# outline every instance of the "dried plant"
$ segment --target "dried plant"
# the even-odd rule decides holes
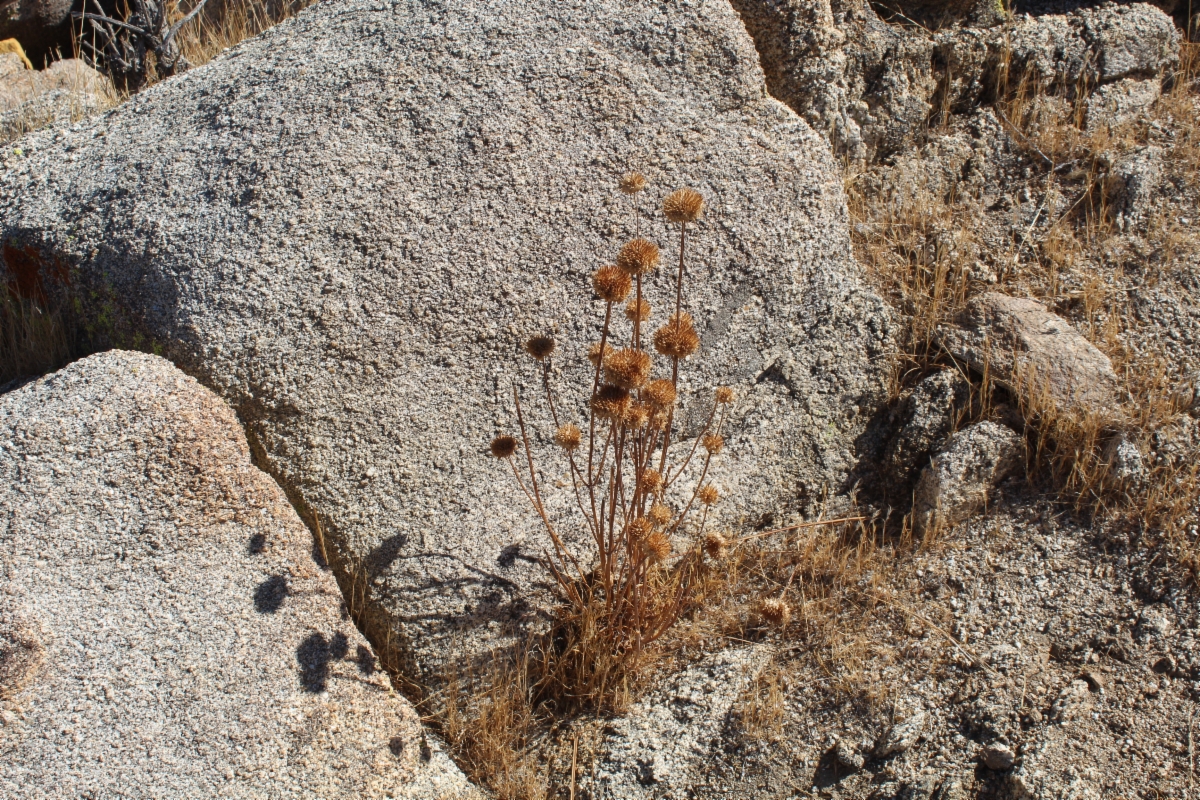
[[[734,393],[727,387],[718,388],[705,424],[690,447],[680,446],[675,423],[681,364],[698,351],[700,342],[692,317],[684,311],[686,229],[700,218],[705,204],[699,192],[685,188],[668,195],[661,208],[669,221],[679,227],[679,256],[668,320],[650,336],[645,328],[653,314],[642,280],[660,266],[660,247],[640,235],[620,248],[615,265],[599,267],[591,284],[605,308],[600,341],[590,346],[589,415],[580,425],[563,418],[565,406],[557,400],[550,379],[556,343],[547,336],[531,337],[525,348],[538,364],[540,388],[555,428],[553,438],[571,475],[573,502],[565,522],[553,521],[544,501],[520,390],[513,388],[520,437],[499,436],[491,443],[491,454],[509,464],[513,476],[539,518],[548,542],[542,561],[553,580],[562,604],[544,656],[540,692],[547,697],[569,698],[569,704],[612,705],[613,694],[689,606],[705,556],[724,557],[728,541],[705,529],[711,509],[721,500],[719,490],[706,482],[712,460],[720,454],[725,440],[720,435]],[[629,299],[624,313],[631,325],[625,342],[613,328],[613,308]],[[618,188],[635,200],[647,182],[635,173],[623,177]],[[693,487],[682,491],[685,475],[696,480]],[[582,539],[587,545],[579,549],[569,543]]]

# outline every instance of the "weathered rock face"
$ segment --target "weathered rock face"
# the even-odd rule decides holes
[[[805,118],[814,128],[828,136],[835,149],[856,158],[882,157],[896,151],[916,133],[933,110],[930,100],[936,87],[932,66],[933,46],[929,38],[882,22],[866,0],[733,0],[759,50],[770,91]]]
[[[706,771],[727,734],[733,708],[741,696],[770,661],[771,648],[764,644],[721,651],[681,672],[607,727],[608,736],[603,744],[593,780],[585,781],[595,797],[636,799],[695,794],[706,782]]]
[[[1021,465],[1022,441],[1012,430],[991,421],[983,421],[952,435],[945,445],[921,474],[915,490],[913,511],[914,527],[918,534],[959,523],[984,508],[994,487]]]
[[[789,110],[766,95],[752,42],[725,0],[655,5],[625,1],[540,3],[332,0],[68,133],[30,135],[0,181],[3,236],[39,249],[49,264],[68,264],[98,319],[147,334],[238,409],[267,467],[321,526],[344,587],[377,643],[414,657],[413,672],[446,655],[448,641],[490,641],[497,623],[521,616],[540,595],[542,538],[520,489],[485,449],[495,432],[515,429],[509,378],[530,373],[519,346],[531,334],[552,332],[560,339],[554,382],[564,393],[560,411],[578,420],[590,376],[585,349],[598,338],[602,307],[590,297],[589,275],[635,233],[630,201],[613,191],[616,176],[633,166],[648,175],[641,230],[667,247],[676,237],[652,211],[667,191],[686,184],[705,193],[710,211],[689,235],[690,268],[685,306],[699,318],[704,346],[684,372],[684,402],[705,411],[714,385],[733,384],[740,395],[716,480],[730,521],[788,517],[825,486],[837,489],[853,462],[852,441],[883,394],[890,328],[882,302],[863,288],[850,252],[841,184],[826,144]],[[550,421],[530,410],[548,486],[567,469],[544,444]],[[658,325],[672,285],[664,268],[647,285]]]
[[[0,140],[14,139],[32,130],[51,124],[70,124],[115,102],[109,81],[79,59],[65,59],[54,62],[44,70],[26,69],[18,54],[3,52],[0,56]]]
[[[1169,16],[1145,3],[1079,9],[1069,14],[1018,17],[1005,23],[994,2],[966,0],[959,2],[910,2],[886,5],[897,10],[895,26],[885,23],[865,0],[733,0],[760,52],[770,91],[827,136],[836,151],[857,159],[886,160],[912,143],[935,112],[964,112],[1010,89],[1027,76],[1039,80],[1046,90],[1071,93],[1081,86],[1104,86],[1130,78],[1157,80],[1178,61],[1179,34]],[[1106,90],[1097,104],[1097,121],[1118,119],[1110,109],[1143,107],[1152,87],[1148,84],[1131,93]]]
[[[1119,385],[1109,359],[1062,318],[1032,300],[987,292],[971,300],[958,326],[945,326],[939,329],[940,343],[954,359],[981,373],[986,370],[997,381],[1022,398],[1035,411],[1115,413]]]
[[[440,751],[425,760],[420,720],[410,705],[393,692],[369,647],[345,615],[335,580],[314,561],[312,539],[275,483],[251,464],[245,437],[233,413],[220,399],[159,357],[115,350],[91,357],[0,397],[0,751],[0,796],[30,798],[101,796],[254,797],[476,797],[456,766]]]

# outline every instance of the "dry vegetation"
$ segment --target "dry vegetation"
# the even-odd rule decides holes
[[[1034,297],[1068,318],[1111,359],[1129,394],[1124,407],[1081,416],[1067,414],[1031,396],[1001,398],[1019,407],[1029,435],[1031,479],[1050,481],[1077,510],[1124,521],[1147,532],[1160,532],[1182,547],[1182,525],[1194,517],[1200,493],[1195,464],[1159,463],[1145,485],[1132,489],[1109,481],[1105,446],[1118,431],[1135,437],[1143,453],[1149,452],[1151,436],[1177,418],[1176,390],[1186,378],[1168,353],[1130,348],[1141,327],[1130,309],[1129,289],[1156,286],[1171,270],[1200,254],[1200,238],[1159,206],[1136,234],[1126,228],[1112,205],[1113,184],[1110,167],[1124,155],[1146,144],[1155,129],[1172,131],[1163,160],[1193,194],[1200,182],[1200,131],[1196,123],[1198,45],[1183,44],[1180,67],[1147,118],[1088,131],[1083,123],[1087,92],[1080,87],[1045,87],[1028,77],[1009,77],[994,110],[1035,168],[1018,190],[1036,210],[1032,222],[1016,233],[997,234],[997,223],[977,198],[918,186],[915,191],[884,193],[864,188],[862,165],[847,165],[847,188],[857,253],[904,317],[903,348],[895,385],[897,393],[945,361],[934,336],[937,326],[952,321],[973,294],[989,290]],[[978,419],[994,413],[999,390],[985,380]],[[980,274],[980,263],[991,264],[990,274]],[[1195,554],[1182,553],[1185,563],[1194,563]]]

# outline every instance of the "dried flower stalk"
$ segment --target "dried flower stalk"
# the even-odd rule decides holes
[[[652,306],[643,296],[643,278],[659,266],[659,247],[640,235],[620,248],[615,265],[598,268],[591,285],[605,306],[600,341],[591,344],[587,355],[592,366],[586,426],[560,420],[549,378],[556,343],[547,337],[533,337],[525,347],[540,369],[542,389],[555,426],[553,439],[569,468],[582,529],[590,535],[589,553],[574,553],[549,517],[543,503],[519,391],[513,387],[521,440],[499,436],[492,444],[493,455],[508,462],[519,485],[543,523],[550,542],[542,560],[565,601],[558,619],[546,680],[555,682],[577,701],[601,704],[620,680],[687,609],[698,570],[728,552],[728,539],[705,531],[708,513],[721,499],[719,490],[706,481],[712,459],[720,454],[725,440],[720,436],[734,395],[726,386],[717,389],[707,421],[685,454],[672,453],[672,436],[681,361],[699,352],[701,342],[692,317],[683,310],[685,227],[698,219],[705,203],[699,193],[686,188],[670,195],[663,203],[664,214],[681,229],[674,311],[652,337],[659,364],[642,345],[642,325],[652,317]],[[670,498],[673,486],[698,454],[701,459],[696,487],[673,508]],[[632,323],[626,344],[613,328],[613,308],[633,293],[624,315]],[[646,187],[642,175],[625,175],[619,188],[632,198]],[[656,367],[665,370],[669,363],[669,375],[655,376]],[[699,520],[689,520],[694,507]]]

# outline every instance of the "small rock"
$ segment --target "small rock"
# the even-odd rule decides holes
[[[999,293],[986,293],[970,301],[957,326],[941,326],[938,331],[939,342],[953,358],[980,373],[987,371],[996,381],[1024,399],[1029,406],[1039,411],[1076,412],[1083,411],[1110,412],[1118,397],[1118,381],[1109,359],[1062,318],[1031,299],[1009,297]]]
[[[983,764],[990,770],[1001,771],[1010,769],[1015,765],[1016,755],[1009,745],[1001,742],[997,742],[987,745],[983,750],[980,757]]]
[[[1119,486],[1132,487],[1144,481],[1148,473],[1142,454],[1136,442],[1128,432],[1120,432],[1109,441],[1105,448],[1104,459],[1108,466],[1108,477],[1111,482]]]
[[[1145,80],[1125,80],[1100,86],[1087,101],[1087,117],[1086,126],[1089,131],[1094,131],[1102,128],[1116,126],[1134,119],[1139,113],[1148,108],[1161,96],[1161,81],[1158,77]]]
[[[837,762],[843,766],[855,771],[860,770],[864,766],[865,760],[863,756],[858,750],[855,744],[845,739],[841,739],[835,746],[833,754]]]
[[[927,716],[923,710],[919,710],[906,720],[891,727],[879,740],[875,748],[875,756],[884,757],[905,752],[915,744],[923,731]]]
[[[913,515],[916,531],[920,534],[963,521],[984,507],[993,487],[1021,465],[1022,442],[1019,436],[1009,429],[990,421],[985,421],[953,434],[942,450],[922,472],[915,491]]]
[[[1142,610],[1137,623],[1137,629],[1139,636],[1157,636],[1162,637],[1169,636],[1173,630],[1173,625],[1166,611],[1161,606],[1151,605]]]
[[[938,371],[918,383],[901,404],[898,431],[889,444],[884,456],[884,463],[888,474],[898,482],[906,482],[928,462],[929,457],[951,433],[959,415],[970,402],[970,384],[954,369]]]
[[[1105,192],[1111,204],[1118,227],[1122,229],[1145,220],[1163,177],[1163,149],[1157,146],[1149,145],[1132,152],[1115,162],[1110,169],[1104,185]]]
[[[1051,708],[1050,717],[1051,721],[1060,724],[1064,724],[1081,716],[1092,706],[1091,690],[1087,681],[1083,679],[1076,679],[1061,691]]]

